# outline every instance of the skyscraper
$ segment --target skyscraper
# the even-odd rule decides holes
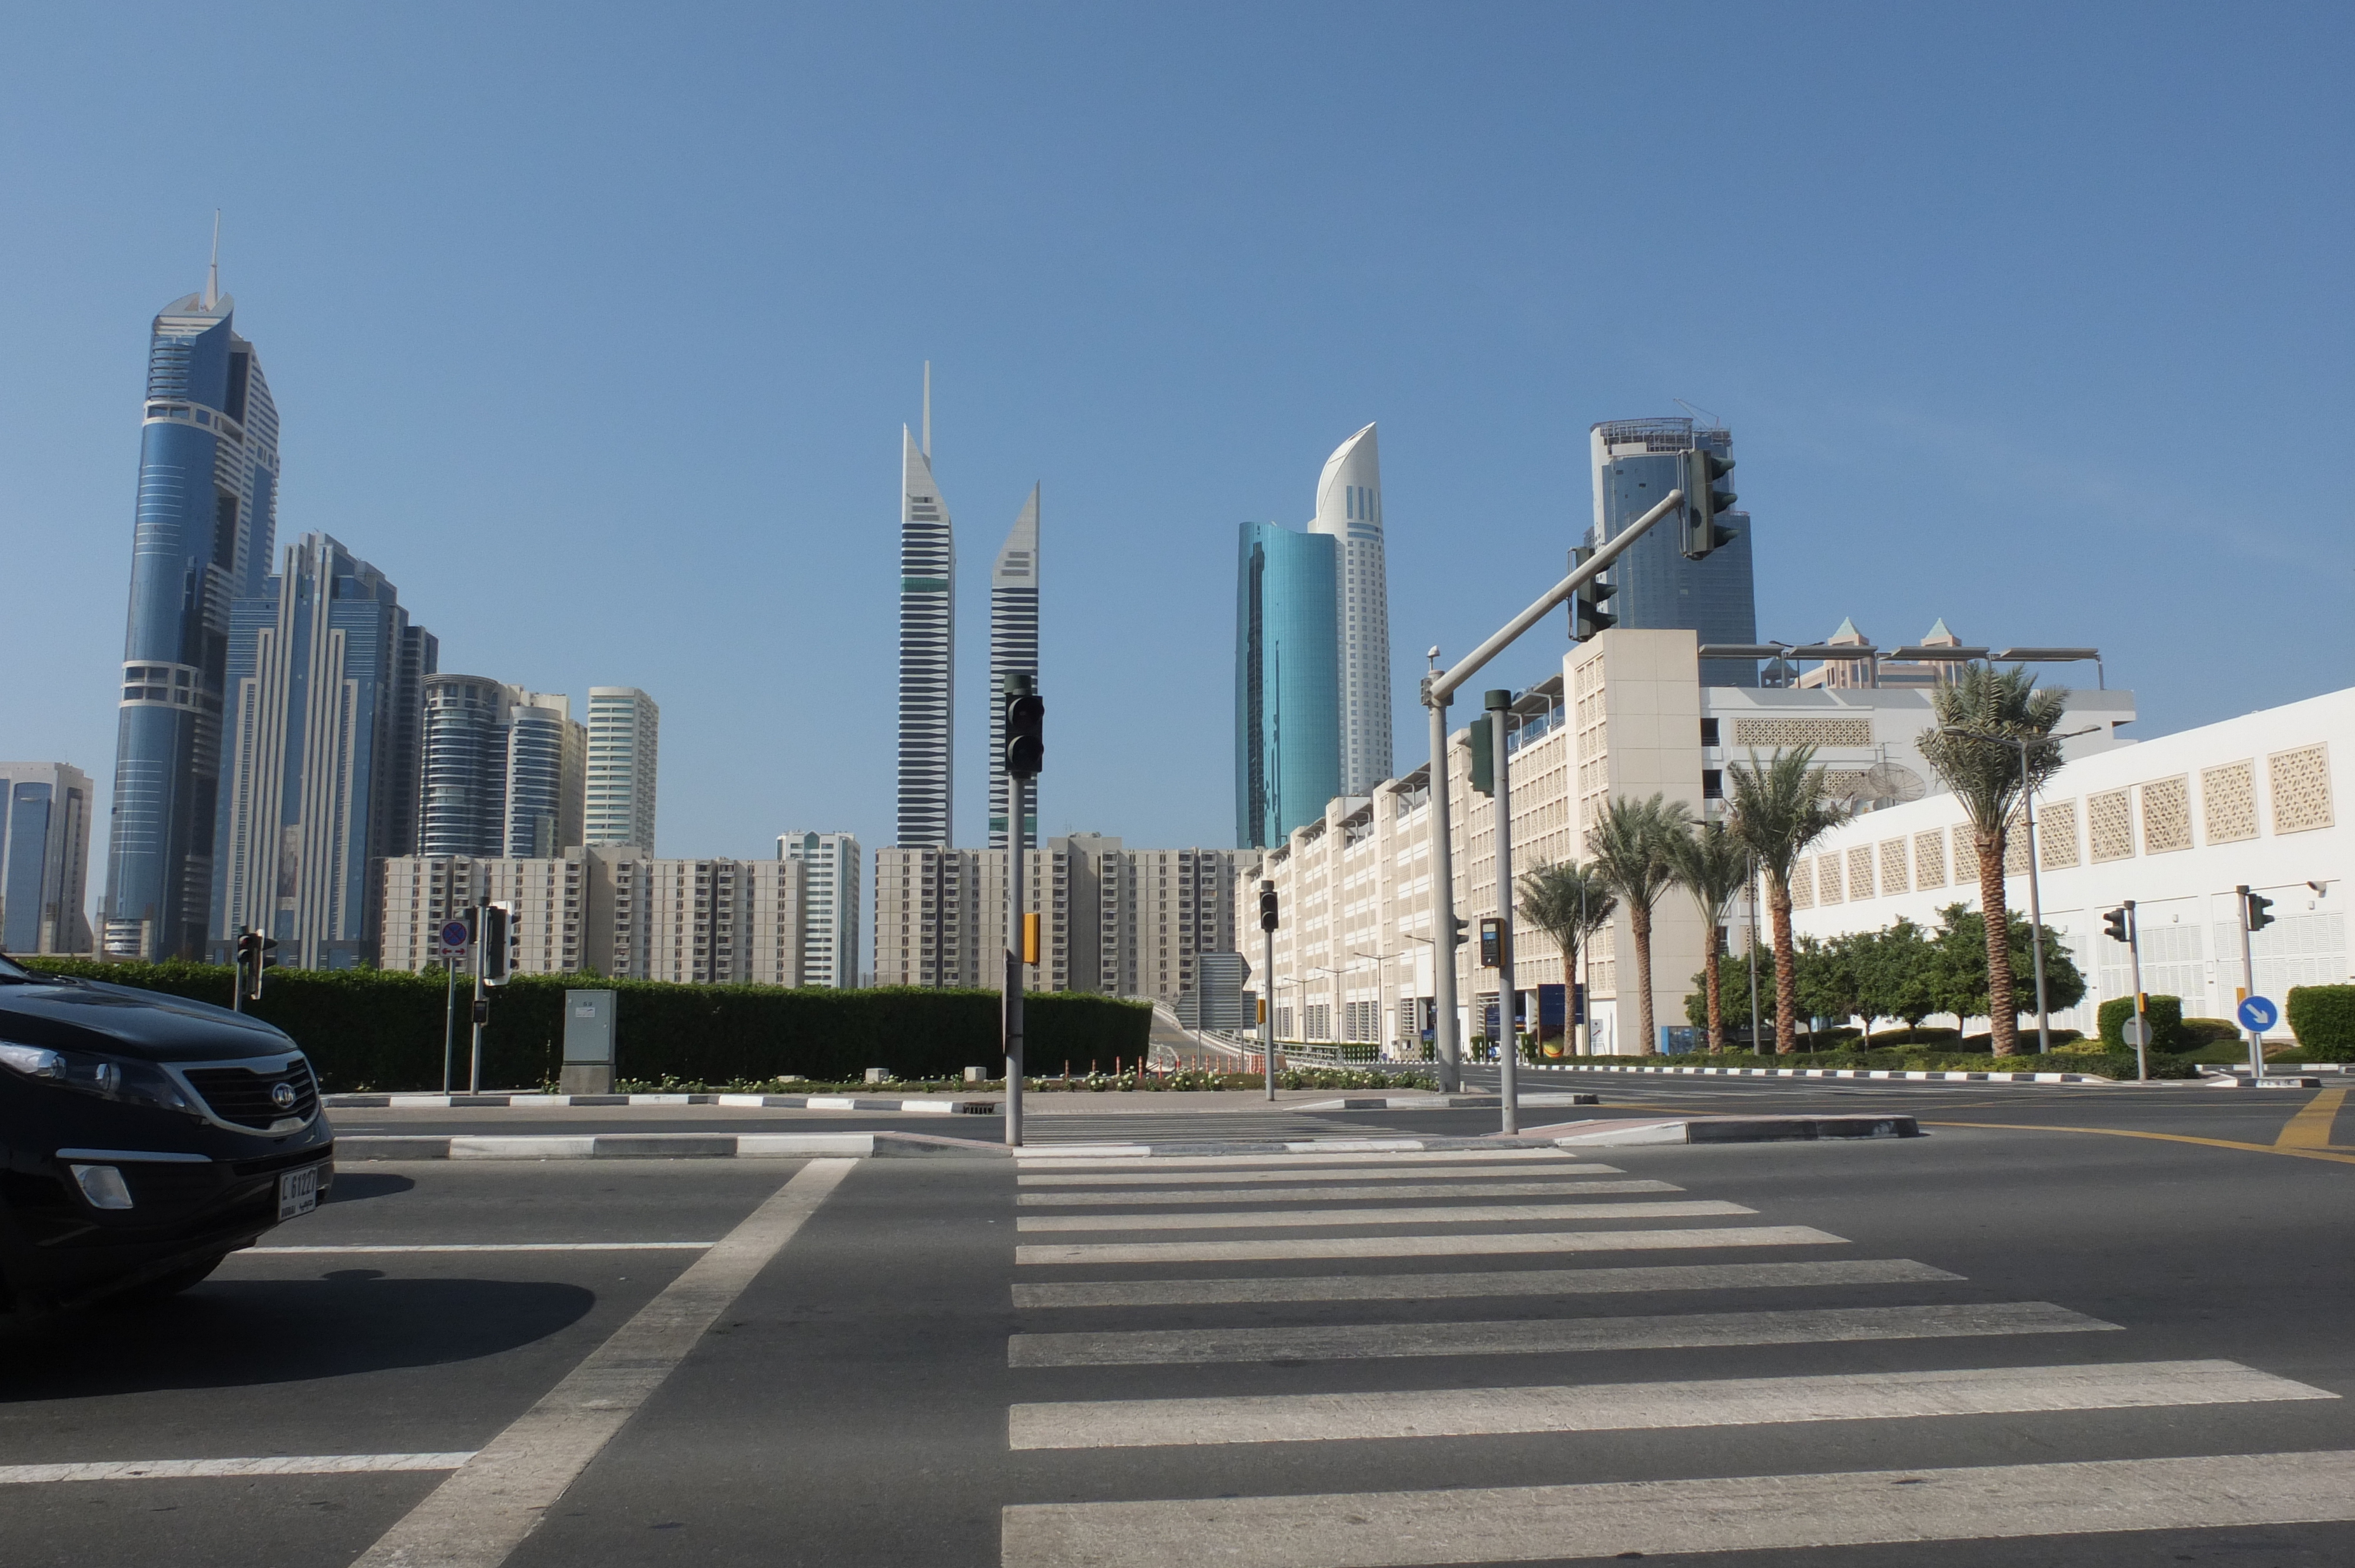
[[[930,365],[926,368],[922,446],[903,428],[897,842],[902,847],[946,847],[952,841],[954,708],[954,549],[951,520],[932,477],[930,457]]]
[[[1327,801],[1341,791],[1337,547],[1330,535],[1295,533],[1272,522],[1241,524],[1236,620],[1236,770],[1237,843],[1244,848],[1281,844],[1294,827],[1322,817]]]
[[[13,954],[90,952],[90,931],[83,913],[95,792],[91,779],[76,768],[57,762],[0,762],[0,949]]]
[[[252,344],[232,330],[234,301],[218,293],[217,257],[205,290],[167,305],[152,323],[103,920],[107,950],[124,957],[197,957],[204,947],[213,882],[225,671],[232,598],[261,593],[274,546],[274,503],[279,467],[277,415]]]
[[[473,675],[435,674],[423,681],[423,769],[415,853],[429,856],[551,858],[583,842],[586,729],[570,717],[570,700],[565,694],[534,693]]]
[[[1644,630],[1692,630],[1706,643],[1754,643],[1757,640],[1751,522],[1746,512],[1724,514],[1736,537],[1697,562],[1680,556],[1675,519],[1665,519],[1618,557],[1607,576],[1618,589],[1607,607],[1621,627]],[[1606,542],[1682,483],[1681,455],[1698,446],[1731,457],[1730,431],[1696,426],[1689,417],[1599,422],[1591,428],[1594,523],[1585,540],[1590,546]],[[1755,686],[1759,683],[1754,662],[1710,660],[1700,666],[1703,686]]]
[[[779,835],[779,859],[799,862],[805,867],[801,969],[802,985],[851,990],[858,986],[862,882],[862,851],[858,841],[848,833],[803,832]]]
[[[310,533],[286,550],[282,572],[265,580],[262,593],[233,600],[226,660],[229,733],[218,796],[212,950],[225,963],[240,931],[251,927],[279,938],[281,962],[304,969],[345,969],[376,959],[378,899],[370,880],[374,865],[411,847],[392,841],[402,799],[415,797],[419,780],[400,775],[400,757],[414,755],[422,697],[405,673],[435,668],[436,652],[431,634],[410,625],[393,584],[328,535]]]
[[[591,845],[630,845],[655,853],[659,714],[655,702],[641,689],[598,685],[590,689],[585,797],[585,842]]]
[[[991,620],[989,821],[988,842],[993,849],[1009,846],[1008,784],[1004,754],[1004,711],[1001,697],[1007,674],[1029,674],[1035,684],[1039,673],[1039,489],[1036,484],[996,559],[992,575]],[[1023,825],[1026,843],[1037,843],[1038,809],[1037,780],[1030,785]]]
[[[1336,794],[1362,795],[1391,775],[1392,749],[1386,579],[1377,427],[1369,423],[1339,446],[1326,461],[1318,481],[1316,514],[1307,531],[1337,540],[1340,786]]]

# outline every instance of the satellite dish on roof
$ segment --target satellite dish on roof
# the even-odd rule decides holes
[[[1877,801],[1905,803],[1923,799],[1927,792],[1927,783],[1918,773],[1901,764],[1882,760],[1864,771],[1859,796]]]

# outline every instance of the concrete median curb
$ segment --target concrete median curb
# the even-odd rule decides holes
[[[1442,1095],[1373,1097],[1354,1097],[1302,1103],[1286,1103],[1270,1108],[1291,1112],[1460,1109],[1500,1109],[1500,1095]],[[1590,1093],[1540,1092],[1518,1096],[1518,1103],[1524,1107],[1545,1107],[1600,1104],[1599,1096]]]
[[[466,1095],[388,1093],[328,1095],[323,1100],[329,1109],[410,1108],[541,1108],[705,1106],[747,1108],[844,1110],[915,1114],[993,1114],[998,1107],[995,1099],[920,1099],[833,1096],[796,1096],[715,1093],[572,1096],[529,1093]]]
[[[880,1132],[722,1134],[677,1133],[569,1135],[348,1135],[336,1139],[336,1155],[339,1164],[389,1160],[527,1160],[718,1159],[890,1158],[958,1153],[1002,1156],[1007,1151],[996,1143],[886,1131]]]
[[[2013,1083],[2115,1085],[2118,1080],[2094,1074],[2039,1073],[2010,1073],[1961,1070],[1941,1071],[1914,1071],[1886,1069],[1769,1068],[1701,1066],[1610,1065],[1560,1065],[1533,1064],[1530,1070],[1552,1073],[1602,1073],[1758,1077],[1859,1079],[1932,1082]]]

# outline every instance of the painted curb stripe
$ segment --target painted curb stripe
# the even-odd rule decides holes
[[[454,1470],[474,1457],[473,1451],[455,1452],[314,1456],[72,1463],[0,1466],[0,1486],[115,1480],[236,1478]]]

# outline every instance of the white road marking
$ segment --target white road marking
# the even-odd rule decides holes
[[[1575,1202],[1362,1210],[1295,1210],[1285,1213],[1153,1213],[1083,1215],[1026,1215],[1017,1218],[1017,1231],[1029,1233],[1174,1229],[1249,1229],[1612,1219],[1646,1220],[1659,1218],[1750,1214],[1757,1211],[1721,1200],[1641,1202]]]
[[[357,1244],[259,1246],[243,1249],[230,1257],[267,1255],[569,1252],[704,1250],[716,1245],[708,1241],[641,1241],[634,1242],[429,1244],[401,1245]]]
[[[1353,1324],[1015,1334],[1008,1339],[1007,1363],[1012,1367],[1165,1364],[1613,1351],[1655,1349],[1766,1345],[2115,1330],[2120,1327],[2045,1302],[1795,1309],[1613,1318],[1425,1323]]]
[[[612,1335],[529,1410],[491,1441],[357,1559],[355,1568],[496,1568],[524,1540],[559,1497],[758,1274],[772,1262],[858,1162],[846,1158],[813,1160]]]
[[[93,1462],[0,1466],[0,1485],[16,1485],[115,1480],[235,1478],[454,1470],[474,1456],[472,1451],[435,1453],[409,1453]]]
[[[1759,1424],[2172,1406],[2338,1398],[2335,1394],[2223,1361],[2182,1361],[1604,1384],[1019,1404],[1008,1411],[1011,1446],[1017,1449],[1178,1446],[1732,1426]]]
[[[1686,1189],[1660,1181],[1627,1179],[1601,1181],[1559,1181],[1548,1182],[1487,1182],[1476,1185],[1376,1185],[1361,1187],[1309,1187],[1250,1190],[1184,1190],[1170,1192],[1023,1192],[1018,1196],[1018,1205],[1063,1207],[1093,1205],[1239,1202],[1263,1203],[1366,1199],[1436,1199],[1465,1200],[1523,1196],[1578,1196],[1582,1194],[1676,1192]]]
[[[1534,1295],[1540,1296],[1785,1287],[1956,1281],[1965,1277],[1911,1260],[1891,1259],[1521,1270],[1458,1273],[1018,1284],[1012,1287],[1012,1306],[1021,1309],[1304,1301],[1440,1299],[1455,1298]]]
[[[2339,1451],[1446,1490],[1009,1507],[1003,1511],[1001,1562],[1005,1568],[1071,1568],[1115,1563],[1126,1568],[1396,1568],[1412,1565],[1583,1560],[1937,1541],[2011,1540],[2065,1535],[2355,1520],[2355,1452]]]
[[[1847,1245],[1847,1239],[1810,1226],[1758,1226],[1622,1231],[1287,1238],[1272,1240],[1017,1245],[1017,1265],[1167,1263],[1509,1255],[1755,1246]]]
[[[1303,1166],[1350,1164],[1381,1168],[1401,1163],[1519,1162],[1576,1162],[1586,1157],[1556,1149],[1421,1150],[1408,1150],[1384,1151],[1361,1150],[1151,1158],[1146,1146],[1131,1146],[1124,1155],[1107,1157],[1101,1147],[1071,1146],[1078,1151],[1065,1155],[1048,1149],[1026,1149],[1017,1153],[1018,1169],[1058,1171],[1170,1170],[1232,1168],[1275,1169],[1291,1164]]]
[[[1222,1186],[1243,1183],[1375,1181],[1427,1181],[1461,1178],[1491,1181],[1503,1177],[1540,1173],[1551,1177],[1625,1175],[1621,1168],[1589,1162],[1556,1163],[1522,1170],[1491,1165],[1423,1165],[1393,1170],[1387,1165],[1359,1165],[1340,1170],[1285,1168],[1267,1171],[1224,1170],[1210,1171],[1146,1170],[1072,1174],[1024,1169],[1017,1177],[1022,1188],[1100,1187],[1199,1184]]]

